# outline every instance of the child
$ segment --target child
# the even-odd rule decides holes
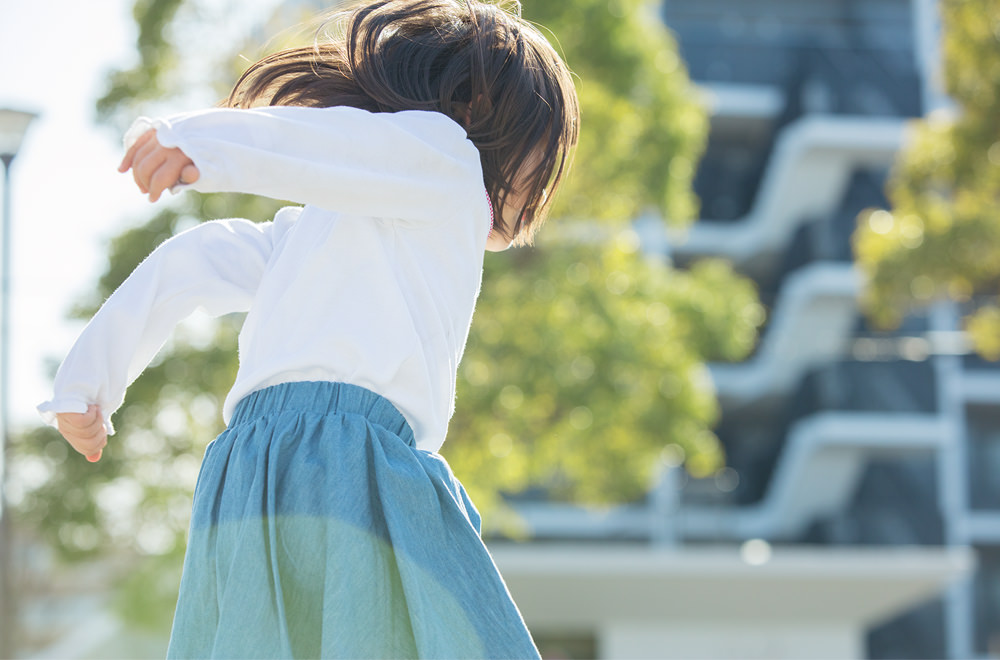
[[[238,82],[225,108],[138,122],[126,137],[127,152],[121,167],[154,202],[166,188],[254,193],[305,205],[281,209],[270,223],[229,220],[204,223],[167,241],[150,255],[95,315],[57,373],[54,398],[38,408],[88,460],[98,461],[127,386],[147,365],[177,322],[199,306],[214,314],[249,311],[239,339],[240,369],[223,409],[228,428],[207,447],[194,498],[190,535],[168,656],[172,657],[537,657],[537,651],[478,533],[479,515],[439,454],[453,408],[455,379],[481,281],[483,251],[530,241],[566,168],[577,138],[578,106],[568,70],[542,36],[518,16],[477,0],[377,0],[343,14],[344,35],[330,43],[276,53],[253,65]]]

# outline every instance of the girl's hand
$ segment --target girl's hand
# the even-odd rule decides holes
[[[166,148],[157,141],[155,129],[150,129],[139,138],[127,151],[118,169],[122,173],[132,169],[135,182],[141,191],[149,196],[151,202],[157,201],[163,192],[179,183],[189,184],[197,181],[201,174],[191,159],[178,148]]]
[[[76,451],[82,454],[91,462],[96,462],[101,458],[102,452],[107,443],[107,432],[104,425],[100,407],[92,404],[88,406],[87,413],[57,413],[58,429],[63,436]]]

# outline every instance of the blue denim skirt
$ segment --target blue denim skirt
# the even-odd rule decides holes
[[[538,658],[538,652],[480,536],[478,513],[441,455],[415,448],[412,431],[402,415],[384,398],[361,387],[333,382],[285,383],[253,393],[240,402],[227,429],[207,449],[195,492],[190,534],[168,658]]]

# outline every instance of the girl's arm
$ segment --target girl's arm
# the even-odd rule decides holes
[[[152,129],[163,150],[177,149],[196,166],[183,175],[183,166],[173,170],[175,180],[165,184],[177,190],[188,187],[201,192],[242,192],[313,205],[350,215],[382,217],[429,223],[465,206],[473,199],[481,204],[483,183],[479,154],[462,127],[441,113],[410,111],[394,113],[373,113],[350,107],[317,108],[278,106],[252,109],[213,109],[155,120],[139,119],[126,136],[126,146],[132,148]]]
[[[150,362],[178,323],[199,307],[214,316],[248,310],[274,245],[298,214],[298,209],[288,208],[278,212],[273,223],[258,224],[243,220],[228,220],[203,223],[168,240],[151,253],[107,300],[83,331],[59,369],[54,382],[54,397],[37,408],[48,423],[57,425],[74,447],[89,457],[103,445],[89,415],[95,411],[107,433],[113,433],[110,417],[121,405],[127,387]],[[79,447],[71,436],[81,439]],[[77,413],[70,417],[59,413]]]

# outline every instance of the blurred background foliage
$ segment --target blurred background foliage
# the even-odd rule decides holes
[[[874,209],[861,214],[855,238],[856,255],[868,281],[864,303],[872,319],[889,328],[899,323],[909,310],[945,296],[957,301],[967,310],[966,329],[976,349],[987,359],[1000,359],[1000,226],[997,209],[1000,202],[1000,4],[993,0],[946,0],[940,3],[943,41],[943,73],[946,90],[953,104],[914,124],[908,145],[899,157],[887,190],[892,210]]]
[[[601,505],[643,498],[662,466],[661,455],[686,456],[686,468],[696,477],[710,477],[725,464],[713,430],[718,411],[704,361],[742,359],[752,350],[763,315],[753,285],[720,262],[704,262],[685,272],[674,269],[659,255],[645,255],[629,223],[649,211],[674,223],[689,222],[698,212],[691,181],[705,142],[707,123],[671,37],[644,0],[524,0],[524,16],[543,25],[576,74],[585,119],[574,171],[537,247],[488,256],[476,318],[459,375],[457,408],[443,452],[495,528],[504,519],[501,496],[539,487],[555,498]],[[147,371],[131,387],[115,420],[118,431],[97,465],[75,455],[53,429],[37,428],[21,437],[14,448],[13,472],[20,475],[19,518],[69,560],[111,555],[121,558],[120,610],[131,623],[169,630],[194,485],[204,445],[221,430],[220,405],[237,372],[236,336],[242,318],[184,323]],[[309,30],[290,28],[317,8],[285,2],[263,26],[223,39],[198,39],[224,17],[200,0],[136,0],[139,57],[134,68],[112,73],[98,116],[120,132],[136,115],[216,103],[247,63],[267,51],[312,38]],[[111,241],[107,267],[92,296],[73,311],[76,318],[87,318],[156,244],[191,224],[220,216],[268,220],[280,203],[248,196],[190,194],[173,200]]]

